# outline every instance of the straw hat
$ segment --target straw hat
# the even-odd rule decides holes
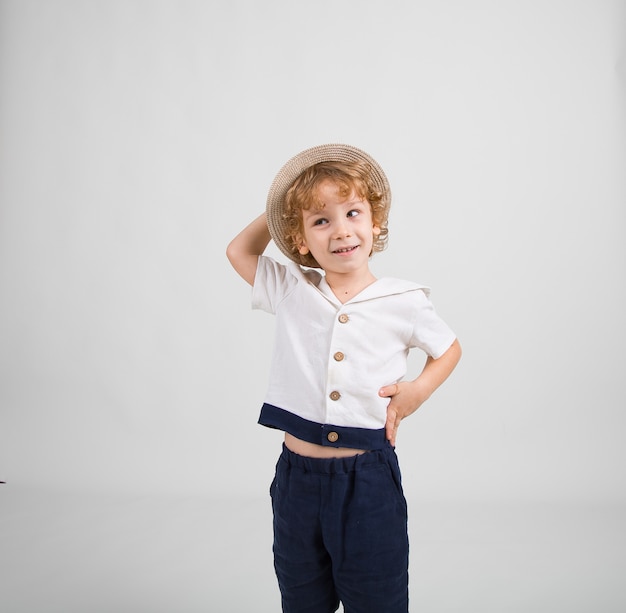
[[[284,203],[286,194],[297,177],[309,167],[321,162],[331,161],[354,162],[366,162],[371,168],[371,176],[375,187],[379,192],[383,193],[388,204],[391,200],[391,192],[387,178],[381,167],[370,155],[355,147],[343,144],[326,144],[313,147],[305,150],[291,158],[280,170],[276,176],[270,188],[267,199],[266,211],[268,227],[272,238],[282,253],[292,260],[299,264],[303,263],[298,253],[293,253],[287,240],[287,225],[284,215]]]

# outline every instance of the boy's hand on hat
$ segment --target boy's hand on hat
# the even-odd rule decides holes
[[[429,396],[423,392],[417,380],[411,382],[405,381],[382,387],[379,391],[379,396],[391,399],[387,408],[387,417],[385,426],[386,436],[392,446],[395,446],[398,428],[402,420],[416,411],[427,398]]]

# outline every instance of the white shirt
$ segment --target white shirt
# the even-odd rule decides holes
[[[252,293],[252,307],[275,314],[277,318],[273,356],[265,402],[310,422],[354,428],[384,429],[389,398],[381,398],[378,394],[380,387],[400,381],[406,375],[408,351],[416,346],[434,358],[439,358],[450,346],[457,337],[435,311],[429,299],[430,288],[411,282],[392,278],[380,278],[343,305],[333,293],[321,272],[302,268],[291,262],[286,266],[266,256],[260,256]]]

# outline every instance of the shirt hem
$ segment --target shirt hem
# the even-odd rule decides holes
[[[326,447],[360,449],[369,451],[383,448],[386,444],[385,429],[374,429],[340,426],[329,424],[322,424],[305,419],[290,412],[265,402],[261,409],[258,423],[266,427],[282,430],[301,440]]]

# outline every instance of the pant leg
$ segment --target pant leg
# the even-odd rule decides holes
[[[331,560],[323,542],[319,515],[320,503],[320,481],[324,476],[307,471],[286,461],[284,452],[277,464],[275,478],[270,489],[274,519],[274,564],[282,599],[283,613],[333,613],[338,609],[339,601],[334,585]]]
[[[324,510],[324,540],[332,559],[334,582],[346,613],[408,613],[408,569],[409,553],[406,500],[403,494],[397,458],[392,447],[372,453],[378,455],[378,461],[373,461],[371,453],[364,457],[362,466],[358,460],[354,470],[341,475],[333,475],[332,498],[328,498],[328,505]]]

